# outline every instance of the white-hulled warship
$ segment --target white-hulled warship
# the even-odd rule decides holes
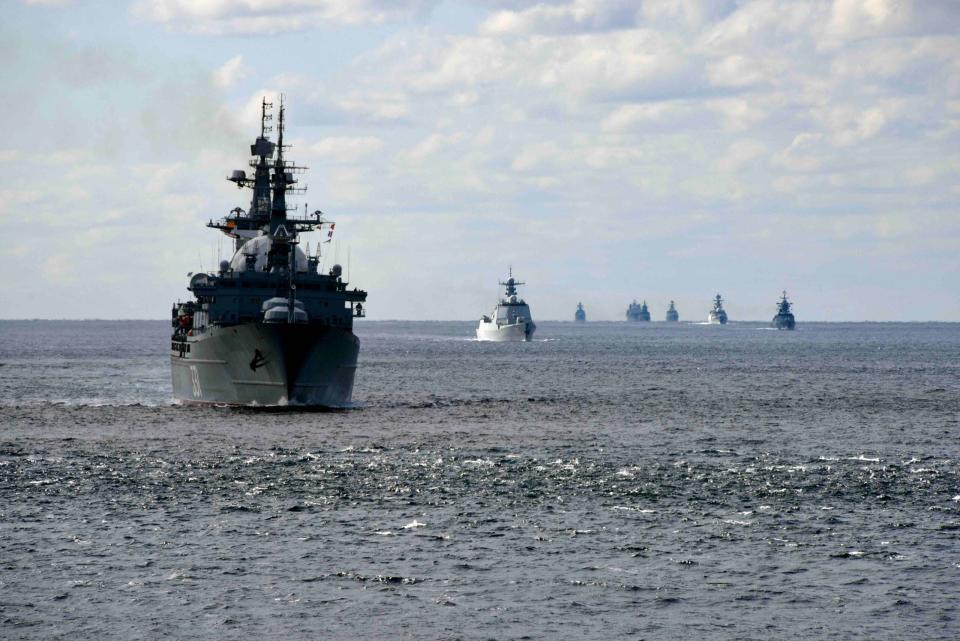
[[[512,276],[512,267],[509,272],[508,281],[498,283],[506,287],[505,297],[499,301],[491,316],[483,315],[480,320],[476,334],[478,340],[491,341],[531,341],[536,327],[532,318],[530,310],[526,302],[518,297],[516,287],[525,284],[515,280]]]
[[[719,324],[724,325],[728,322],[727,314],[722,305],[723,301],[721,295],[718,293],[713,301],[713,307],[708,314],[708,324]]]
[[[679,322],[679,314],[675,307],[675,302],[671,299],[670,305],[666,313],[665,318],[666,322]]]
[[[584,309],[582,303],[578,303],[577,308],[575,312],[575,322],[582,323],[586,322],[586,314]]]
[[[778,304],[777,314],[772,318],[772,326],[779,330],[795,330],[795,319],[792,311],[792,304],[788,301],[787,296],[785,291],[783,291],[782,297]]]
[[[628,307],[626,313],[626,319],[630,322],[649,322],[651,318],[649,310],[646,301],[639,305],[635,299]]]
[[[234,255],[230,261],[221,261],[218,272],[193,274],[188,287],[195,299],[173,307],[171,358],[174,397],[185,402],[243,405],[280,406],[288,405],[341,407],[350,404],[360,343],[352,330],[353,318],[364,316],[363,303],[368,295],[359,289],[348,290],[339,265],[321,274],[319,244],[313,256],[299,248],[299,234],[329,225],[332,234],[333,224],[318,211],[302,217],[291,216],[286,201],[287,193],[303,193],[295,177],[306,169],[284,159],[284,105],[279,106],[276,144],[269,139],[272,104],[262,101],[260,134],[251,148],[252,178],[242,170],[233,171],[228,180],[254,191],[248,212],[237,207],[221,220],[207,224],[234,239]]]

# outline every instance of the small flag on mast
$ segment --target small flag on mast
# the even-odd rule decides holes
[[[334,233],[335,223],[331,223],[330,228],[328,232],[328,239],[323,243],[328,243],[332,241],[332,238]]]

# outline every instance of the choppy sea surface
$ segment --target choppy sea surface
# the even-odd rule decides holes
[[[354,398],[359,408],[331,413],[182,407],[171,403],[166,322],[15,322],[0,322],[0,639],[957,639],[960,627],[960,324],[801,324],[796,332],[777,332],[749,322],[718,326],[540,323],[536,341],[522,345],[473,342],[473,323],[362,322],[356,328],[363,344]]]

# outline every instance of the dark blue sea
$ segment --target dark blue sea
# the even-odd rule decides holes
[[[955,639],[960,638],[960,324],[800,324],[795,332],[775,332],[760,324],[700,325],[541,322],[535,341],[522,345],[470,341],[475,323],[361,322],[356,329],[362,343],[353,410],[316,412],[180,407],[171,398],[165,322],[0,321],[0,639]]]

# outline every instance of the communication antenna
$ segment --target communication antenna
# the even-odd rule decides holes
[[[267,110],[273,107],[273,104],[266,101],[265,95],[262,99],[261,130],[261,137],[265,138],[268,132],[272,131],[272,126],[268,126],[265,124],[273,118],[272,114],[268,114]]]

